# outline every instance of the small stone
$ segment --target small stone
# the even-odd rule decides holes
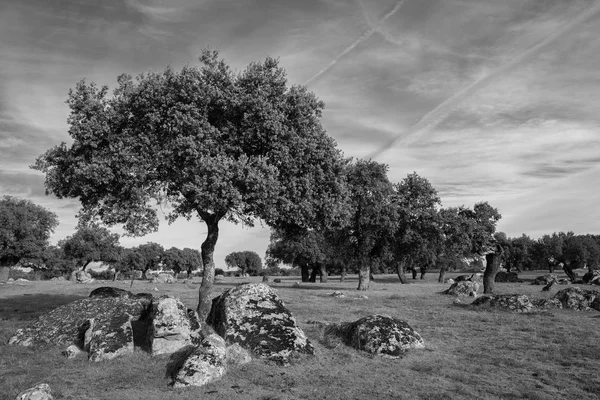
[[[339,298],[343,298],[347,296],[342,292],[340,291],[335,291],[333,292],[328,294],[328,296]]]
[[[294,282],[293,287],[298,288],[300,287],[300,283],[298,282]]]
[[[72,359],[76,358],[79,354],[84,354],[85,352],[75,345],[70,345],[63,351],[63,355],[65,355],[68,359]]]

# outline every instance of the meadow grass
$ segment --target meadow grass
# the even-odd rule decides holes
[[[88,295],[90,291],[99,286],[112,286],[114,282],[96,282],[90,285],[79,285],[68,282],[35,282],[0,286],[0,400],[13,400],[20,391],[42,382],[50,383],[56,399],[86,400],[91,399],[157,400],[172,399],[364,399],[600,399],[600,313],[563,310],[525,314],[474,308],[468,305],[472,299],[462,299],[462,304],[454,304],[454,297],[440,294],[449,284],[438,284],[436,275],[429,273],[425,280],[409,280],[409,284],[401,285],[393,275],[378,276],[368,292],[356,292],[356,277],[341,282],[334,276],[326,283],[305,283],[293,288],[298,277],[282,277],[282,283],[272,284],[313,343],[316,352],[315,356],[299,356],[290,366],[282,367],[257,359],[228,373],[222,380],[203,387],[174,390],[167,386],[166,367],[170,360],[168,355],[152,357],[142,351],[107,362],[91,363],[84,357],[69,360],[61,355],[62,348],[50,347],[26,348],[5,345],[10,336],[40,315],[58,306]],[[326,334],[324,328],[308,321],[348,322],[372,314],[385,314],[405,320],[424,338],[426,349],[410,351],[403,359],[393,360],[371,356],[346,347],[341,341]],[[198,283],[155,284],[136,281],[131,291],[175,295],[191,308],[196,307]],[[496,283],[497,293],[523,293],[535,298],[547,298],[565,286],[555,286],[549,293],[525,283]],[[257,281],[261,278],[228,278],[216,284],[214,295],[243,282]],[[337,298],[327,295],[335,290],[344,292],[347,297]],[[129,282],[117,281],[114,286],[129,289]],[[521,275],[526,278],[544,274],[538,271]],[[369,299],[356,298],[364,293]]]

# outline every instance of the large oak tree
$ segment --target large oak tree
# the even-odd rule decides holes
[[[151,72],[140,75],[135,79],[127,75],[119,76],[117,89],[109,97],[108,88],[81,81],[70,91],[67,102],[71,110],[68,122],[72,144],[63,143],[49,150],[37,159],[34,168],[46,173],[46,190],[60,198],[79,198],[82,206],[79,217],[84,221],[100,220],[107,225],[121,224],[129,234],[141,236],[158,229],[156,203],[170,205],[169,220],[197,217],[207,225],[208,233],[201,246],[204,269],[199,308],[213,283],[215,267],[213,256],[219,233],[219,223],[223,220],[251,225],[258,219],[271,226],[282,226],[289,223],[307,227],[318,221],[328,221],[335,213],[337,199],[343,189],[338,180],[344,162],[333,140],[319,123],[324,104],[303,86],[288,86],[285,73],[276,60],[268,57],[264,62],[251,63],[243,72],[234,72],[215,51],[203,50],[200,67],[186,66],[179,72],[169,68],[162,72]]]

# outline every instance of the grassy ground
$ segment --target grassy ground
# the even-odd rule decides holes
[[[280,284],[273,285],[316,347],[316,356],[298,358],[291,366],[281,367],[259,360],[232,371],[222,380],[204,387],[173,390],[166,385],[165,370],[170,356],[150,357],[140,350],[131,357],[115,359],[109,362],[90,363],[84,358],[68,360],[62,356],[60,348],[26,348],[7,346],[6,342],[15,331],[40,315],[60,305],[88,295],[93,288],[114,284],[110,282],[97,282],[91,285],[78,285],[67,282],[33,282],[0,286],[0,400],[13,400],[20,391],[41,382],[50,383],[56,399],[88,400],[121,399],[167,400],[174,399],[331,399],[600,399],[600,313],[561,310],[529,314],[519,314],[470,308],[468,298],[462,304],[453,304],[454,298],[439,293],[450,285],[437,283],[437,276],[431,275],[403,286],[392,275],[380,277],[366,294],[369,299],[357,299],[356,278],[341,283],[335,277],[327,283],[303,284],[298,289],[292,286],[299,278],[285,277]],[[426,349],[412,351],[402,360],[374,358],[348,348],[335,339],[325,336],[319,327],[306,323],[311,320],[336,322],[354,320],[374,313],[383,313],[405,320],[424,337]],[[195,309],[198,284],[177,283],[160,285],[136,281],[131,291],[176,295],[190,307]],[[496,283],[497,293],[523,293],[536,298],[548,297],[564,287],[555,285],[549,293],[541,293],[541,287],[525,283]],[[241,282],[260,279],[229,278],[217,285],[216,294]],[[346,292],[347,298],[335,298],[327,295],[335,290]],[[540,271],[521,275],[526,279],[544,274]],[[115,286],[129,289],[129,282],[115,282]]]

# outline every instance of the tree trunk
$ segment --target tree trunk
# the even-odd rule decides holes
[[[427,271],[427,268],[425,267],[421,267],[420,270],[420,279],[423,280]]]
[[[203,264],[203,277],[201,285],[199,289],[199,301],[197,311],[201,321],[204,321],[210,311],[210,306],[211,302],[210,298],[210,294],[214,281],[215,274],[214,251],[218,238],[219,231],[218,222],[219,220],[213,216],[200,215],[206,224],[208,229],[207,236],[201,247],[201,256]]]
[[[418,273],[415,267],[413,266],[411,270],[412,274],[412,276],[413,280],[417,278],[417,275]]]
[[[316,264],[315,266],[313,266],[310,277],[309,282],[314,283],[316,282],[316,276],[319,272],[319,268]]]
[[[113,282],[116,281],[120,273],[121,272],[116,270],[113,276]]]
[[[575,275],[570,265],[565,262],[566,263],[561,263],[562,265],[563,270],[567,275],[569,279],[572,283],[574,283],[576,279]]]
[[[83,266],[81,270],[81,271],[85,271],[87,267],[92,261],[93,260],[87,260]]]
[[[552,275],[554,272],[554,267],[553,263],[548,263],[549,271]]]
[[[406,275],[405,277],[405,272],[404,267],[405,269],[405,263],[403,262],[398,262],[396,265],[396,271],[400,281],[402,284],[406,284],[407,282]]]
[[[323,283],[327,283],[328,279],[326,268],[327,267],[323,264],[320,264],[320,282]]]
[[[438,283],[444,283],[445,277],[446,269],[445,267],[441,267],[439,272]]]
[[[341,270],[340,281],[340,282],[344,282],[345,281],[346,273],[346,269],[345,265],[344,265]]]
[[[301,279],[303,283],[309,282],[310,277],[309,268],[307,264],[303,264],[302,266],[301,264]]]
[[[358,290],[365,291],[369,289],[370,279],[370,268],[364,264],[366,264],[367,263],[362,263],[360,267],[358,275],[359,279],[359,283],[357,289]]]
[[[494,294],[494,287],[495,277],[500,267],[501,260],[501,256],[500,252],[494,252],[486,255],[486,268],[483,276],[484,294]]]

